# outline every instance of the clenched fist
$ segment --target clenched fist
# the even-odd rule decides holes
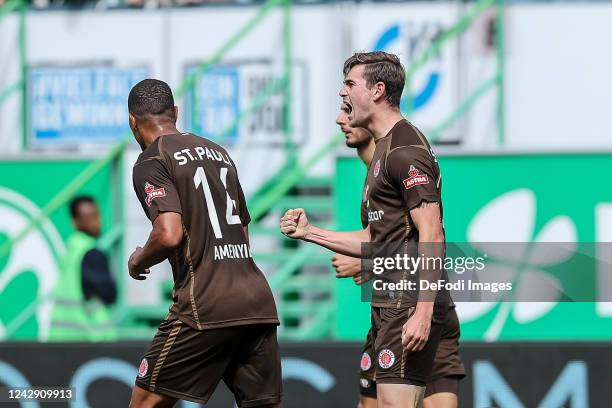
[[[332,257],[332,265],[336,271],[336,277],[339,278],[353,277],[361,272],[361,262],[359,258],[350,257],[345,255],[337,254]]]
[[[309,231],[310,227],[304,210],[300,208],[296,209],[291,209],[286,212],[281,219],[280,224],[280,228],[282,233],[287,236],[294,239],[304,239]]]
[[[131,255],[128,261],[128,270],[130,275],[133,279],[140,280],[145,280],[150,272],[150,269],[137,266],[136,260],[141,254],[143,252],[143,248],[137,247]]]

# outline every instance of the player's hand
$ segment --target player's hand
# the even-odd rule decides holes
[[[365,281],[363,277],[361,272],[359,272],[352,277],[352,278],[355,284],[358,285],[362,285]]]
[[[140,267],[136,264],[136,261],[142,252],[144,250],[140,247],[137,247],[131,255],[128,261],[128,268],[130,276],[134,279],[139,280],[145,280],[150,271],[148,268],[144,268]]]
[[[286,212],[281,219],[280,224],[281,232],[288,237],[296,239],[304,239],[309,231],[310,227],[304,210],[300,208],[296,209],[291,209]]]
[[[335,269],[337,278],[341,278],[354,277],[358,274],[360,274],[361,268],[361,263],[360,259],[339,254],[335,254],[332,258],[332,265]]]
[[[429,337],[431,326],[431,318],[426,314],[415,312],[407,321],[403,326],[402,335],[402,344],[407,351],[419,351],[423,349]]]

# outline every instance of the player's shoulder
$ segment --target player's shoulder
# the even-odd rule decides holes
[[[138,168],[144,163],[152,161],[161,159],[161,156],[159,144],[161,138],[157,138],[155,141],[139,154],[134,164],[134,169]]]
[[[193,135],[199,142],[201,146],[203,146],[214,149],[228,155],[228,153],[226,149],[222,146],[218,144],[204,136],[199,136]]]
[[[403,120],[394,127],[389,136],[388,146],[386,154],[386,161],[401,161],[411,157],[424,159],[429,158],[433,159],[433,154],[429,143],[424,135],[416,126],[405,120]]]
[[[399,148],[419,148],[429,150],[429,144],[423,133],[418,128],[408,121],[404,119],[396,124],[389,135],[389,151]]]
[[[180,145],[179,138],[183,134],[168,134],[157,138],[144,150],[140,154],[134,164],[133,169],[134,178],[135,177],[140,174],[145,174],[153,170],[167,167],[165,164],[167,160],[167,156],[168,152]]]

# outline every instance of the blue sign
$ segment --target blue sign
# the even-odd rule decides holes
[[[424,86],[421,90],[412,95],[413,110],[417,110],[421,108],[431,99],[439,85],[440,79],[440,72],[437,70],[433,70],[428,76]],[[373,49],[376,51],[385,51],[394,42],[400,39],[401,35],[400,24],[393,24],[385,30],[375,42]],[[405,102],[403,99],[401,109],[404,111]]]
[[[41,145],[113,142],[119,139],[129,131],[128,123],[127,100],[130,89],[138,82],[148,76],[148,69],[143,67],[127,68],[119,68],[107,66],[91,66],[87,67],[36,67],[31,69],[28,84],[31,109],[29,113],[30,137],[32,144]]]
[[[203,74],[197,76],[193,90],[186,95],[186,111],[194,133],[215,139],[221,137],[224,143],[233,143],[238,137],[240,127],[234,126],[232,130],[227,129],[239,115],[240,103],[240,85],[239,68],[235,66],[220,66],[210,69]],[[193,73],[193,67],[187,71]]]

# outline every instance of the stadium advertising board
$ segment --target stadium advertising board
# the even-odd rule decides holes
[[[262,59],[247,59],[249,60],[229,61],[201,73],[196,73],[194,85],[186,94],[184,111],[191,131],[210,138],[215,141],[230,146],[238,143],[242,145],[282,145],[284,141],[284,104],[282,80],[283,72],[277,61]],[[307,118],[309,98],[308,70],[305,62],[295,61],[292,67],[292,94],[290,101],[292,112],[292,141],[297,144],[302,143],[309,131],[309,122]],[[194,66],[189,66],[186,70],[188,74],[194,72]],[[252,108],[265,101],[258,110]],[[237,126],[235,121],[241,119]]]
[[[392,4],[382,4],[362,5],[356,9],[356,20],[353,37],[355,50],[377,50],[391,52],[398,55],[406,67],[412,63],[430,46],[431,42],[456,22],[459,15],[459,5],[455,3],[444,3],[413,3],[408,7]],[[446,45],[415,73],[412,83],[413,119],[425,132],[435,127],[455,109],[459,96],[459,57],[457,41],[452,41]],[[450,131],[445,137],[445,142],[458,142],[458,135]],[[405,101],[402,110],[406,108]]]
[[[461,352],[468,376],[460,383],[459,406],[479,408],[485,407],[516,408],[532,407],[543,408],[560,408],[568,406],[575,408],[602,408],[608,406],[608,362],[612,354],[611,345],[587,343],[576,345],[553,343],[520,344],[516,343],[480,344],[468,343],[462,345]],[[76,344],[0,344],[0,387],[71,387],[75,397],[68,406],[75,408],[125,406],[129,400],[131,391],[146,344],[141,343]],[[280,345],[283,371],[283,406],[289,408],[303,408],[307,405],[323,408],[347,407],[357,405],[359,359],[362,349],[359,343],[289,343]],[[233,406],[233,398],[225,386],[220,386],[206,406],[208,408],[229,408]],[[182,401],[177,407],[190,408],[200,405]],[[35,402],[31,406],[44,406]]]
[[[612,338],[611,311],[608,296],[610,292],[610,254],[596,252],[583,263],[579,249],[590,243],[612,241],[612,192],[604,187],[608,170],[612,164],[612,157],[608,154],[534,154],[526,155],[439,156],[443,182],[444,221],[447,242],[468,244],[476,248],[488,247],[498,270],[515,276],[516,286],[549,288],[550,278],[554,276],[559,290],[542,302],[516,302],[501,295],[495,302],[463,302],[458,305],[463,340],[595,340]],[[359,208],[365,172],[363,164],[356,158],[339,158],[337,165],[336,184],[339,226],[346,230],[360,228]],[[360,303],[360,291],[352,281],[337,281],[337,337],[358,340],[369,323],[368,303]],[[495,246],[488,243],[513,243],[537,254],[536,248],[543,242],[556,243],[579,242],[583,244],[547,257],[533,256],[524,264],[518,264],[511,253],[494,253]],[[582,286],[585,294],[578,303],[563,300],[563,286]],[[596,251],[601,247],[590,244],[590,248]],[[587,178],[583,169],[589,169]],[[513,291],[518,297],[521,291]]]
[[[126,100],[132,86],[148,76],[148,69],[141,67],[122,68],[102,65],[58,66],[40,66],[30,68],[28,80],[29,100],[29,146],[62,146],[92,143],[110,143],[115,142],[129,131],[127,123]]]

